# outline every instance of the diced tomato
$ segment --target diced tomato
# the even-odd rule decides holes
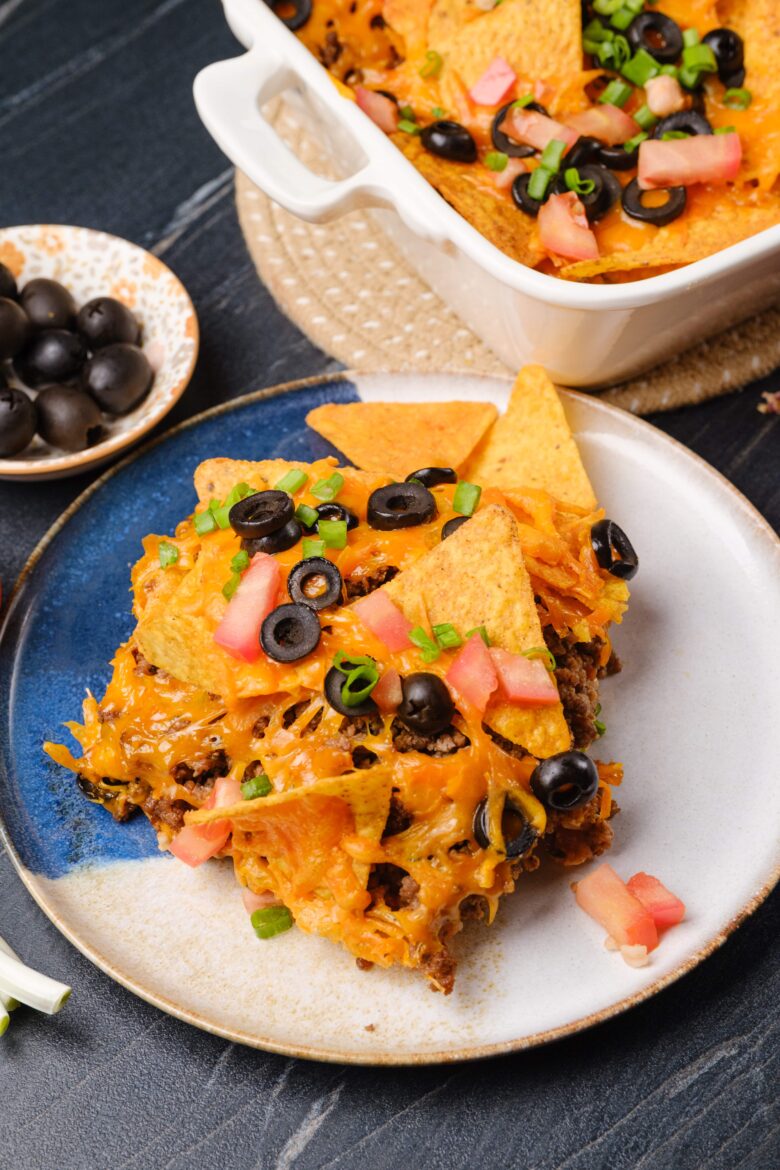
[[[702,182],[720,183],[734,179],[738,173],[742,157],[741,140],[736,132],[719,135],[698,135],[683,139],[658,140],[649,138],[639,146],[638,177],[639,187],[643,190],[689,185]]]
[[[371,693],[371,697],[383,713],[389,713],[397,710],[402,701],[403,696],[402,691],[401,678],[397,670],[390,667],[385,670]]]
[[[241,891],[242,901],[245,909],[250,915],[259,909],[264,909],[273,906],[282,904],[275,894],[270,890],[266,890],[259,894],[257,894],[245,887]]]
[[[463,698],[480,712],[484,712],[490,698],[498,686],[498,676],[491,654],[479,634],[473,634],[459,651],[448,671],[446,677],[446,683]]]
[[[379,128],[388,134],[395,132],[398,126],[399,116],[398,105],[385,95],[357,85],[355,92],[357,104]]]
[[[529,145],[540,151],[544,150],[548,143],[555,139],[565,142],[568,147],[572,146],[579,136],[579,132],[545,115],[520,108],[509,110],[500,127],[501,131],[516,142]]]
[[[413,627],[403,614],[382,589],[378,589],[355,602],[352,608],[365,626],[370,630],[392,651],[398,651],[407,648],[410,644],[408,634]]]
[[[553,677],[540,659],[531,659],[493,646],[489,651],[498,676],[499,690],[509,702],[530,705],[548,705],[559,702],[559,696]]]
[[[260,653],[259,633],[263,620],[275,607],[281,584],[280,566],[273,556],[259,552],[253,557],[249,567],[242,577],[235,593],[229,602],[223,618],[214,635],[214,641],[235,658],[248,662],[256,661]]]
[[[619,145],[636,135],[640,129],[638,124],[619,107],[609,104],[600,104],[567,118],[567,126],[576,131],[578,135],[594,137],[608,145]]]
[[[551,195],[539,210],[538,219],[540,240],[545,250],[552,255],[574,260],[598,259],[599,255],[598,243],[593,231],[589,228],[582,204],[574,192],[567,192],[563,194]]]
[[[176,834],[170,845],[170,851],[180,860],[192,867],[196,867],[217,854],[224,848],[231,834],[231,824],[229,820],[221,820],[202,825],[186,825]],[[239,782],[234,777],[220,777],[216,781],[211,795],[204,804],[202,808],[228,807],[241,801],[242,795]]]
[[[500,190],[506,190],[511,187],[518,175],[526,172],[527,168],[523,159],[509,158],[503,171],[490,172],[490,177],[496,187]]]
[[[645,946],[649,952],[658,945],[658,937],[655,922],[646,907],[632,893],[609,864],[605,863],[574,885],[576,899],[580,907],[604,928],[619,946]]]
[[[517,77],[511,66],[502,57],[496,56],[486,70],[469,91],[469,96],[475,104],[486,106],[496,106],[502,103],[509,95],[515,84]]]
[[[685,95],[677,79],[672,76],[663,74],[648,80],[645,85],[647,104],[651,112],[658,117],[665,117],[684,109],[686,102]]]
[[[686,909],[685,904],[665,887],[655,876],[639,871],[627,881],[627,889],[648,909],[658,929],[664,929],[677,924],[683,920]]]

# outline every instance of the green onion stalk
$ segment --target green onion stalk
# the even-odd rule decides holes
[[[0,994],[3,1004],[0,1016],[0,1035],[8,1026],[8,1011],[17,1005],[17,1001],[46,1014],[54,1014],[60,1010],[71,994],[71,988],[40,973],[26,966],[6,943],[0,938]]]

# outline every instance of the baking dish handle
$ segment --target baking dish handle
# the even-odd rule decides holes
[[[394,207],[414,231],[432,242],[441,242],[436,230],[405,208],[401,211],[383,175],[387,172],[375,155],[395,149],[380,130],[352,103],[342,97],[327,77],[318,98],[327,106],[329,115],[358,143],[367,161],[355,174],[341,180],[329,180],[313,173],[300,161],[261,114],[262,105],[292,86],[307,88],[301,78],[273,45],[256,43],[240,57],[218,62],[204,68],[194,80],[194,98],[200,117],[219,146],[240,170],[278,204],[304,220],[323,223],[361,207]]]

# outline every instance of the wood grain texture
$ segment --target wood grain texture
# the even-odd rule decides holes
[[[0,1046],[0,1166],[5,1170],[261,1170],[338,1170],[518,1168],[542,1170],[775,1170],[780,1163],[780,1108],[777,1103],[779,967],[772,943],[780,926],[780,897],[773,897],[704,965],[648,1003],[593,1031],[537,1051],[476,1065],[410,1070],[372,1070],[308,1064],[239,1048],[168,1018],[116,986],[77,953],[34,906],[5,856],[0,856],[0,931],[27,959],[77,988],[65,1012],[50,1020],[20,1009]],[[216,0],[6,0],[0,3],[0,137],[3,222],[78,222],[120,233],[158,252],[186,282],[200,315],[204,340],[197,376],[169,422],[259,386],[330,369],[332,364],[281,316],[257,280],[235,220],[231,171],[198,122],[189,94],[193,75],[205,62],[237,52]],[[778,378],[720,400],[654,420],[729,476],[775,526],[780,525],[780,421],[755,413],[761,389],[777,388]],[[0,577],[7,589],[38,537],[88,481],[85,477],[52,484],[0,485]]]

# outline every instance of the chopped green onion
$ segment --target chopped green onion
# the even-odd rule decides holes
[[[700,36],[698,32],[694,27],[683,30],[683,43],[684,47],[692,47],[698,45],[700,41]]]
[[[223,596],[229,601],[235,593],[240,583],[241,578],[240,573],[234,572],[230,579],[225,584],[222,588]]]
[[[372,666],[376,665],[375,660],[371,657],[367,655],[348,655],[339,650],[334,656],[333,664],[338,670],[347,675],[357,667],[363,665]]]
[[[59,1011],[72,993],[70,987],[56,981],[25,965],[5,941],[0,937],[0,982],[7,1010],[11,1010],[11,1006],[22,1003],[36,1010],[50,1015]]]
[[[468,517],[472,516],[478,505],[482,490],[480,486],[469,483],[465,481],[460,481],[457,486],[453,499],[453,509],[460,514]]]
[[[463,641],[452,623],[444,623],[432,626],[432,632],[436,641],[442,649],[456,649],[462,645]]]
[[[326,548],[337,549],[342,549],[346,547],[347,541],[347,520],[331,520],[319,519],[317,527],[318,535],[323,542]]]
[[[678,68],[670,64],[665,64],[660,67],[659,72],[659,76],[672,76],[676,78],[678,77]]]
[[[624,7],[628,8],[636,15],[640,14],[643,10],[645,0],[624,0]]]
[[[179,549],[171,543],[165,540],[161,540],[158,547],[159,562],[162,568],[166,569],[176,563],[179,559]]]
[[[528,184],[527,191],[529,196],[533,199],[539,201],[543,200],[547,192],[548,187],[555,176],[553,172],[549,170],[545,167],[539,166],[531,173]]]
[[[464,636],[466,640],[478,633],[486,647],[490,647],[491,644],[490,639],[485,626],[481,625],[473,628],[466,632]]]
[[[252,488],[249,484],[242,482],[233,486],[224,502],[224,507],[229,510],[235,503],[248,496],[256,493],[256,489]]]
[[[220,529],[225,530],[230,527],[229,516],[230,506],[226,505],[219,505],[216,507],[212,507],[212,513],[217,525]]]
[[[240,573],[248,568],[250,561],[249,555],[247,551],[242,549],[232,558],[230,568],[235,573]]]
[[[594,19],[583,29],[583,38],[593,42],[600,42],[611,41],[615,35],[612,30],[605,26],[598,19]]]
[[[632,115],[634,119],[643,131],[649,130],[657,123],[658,119],[652,112],[646,103]]]
[[[631,86],[617,79],[612,79],[598,98],[598,103],[603,104],[611,104],[621,108],[626,104],[633,91]]]
[[[435,78],[440,72],[443,65],[443,59],[441,55],[434,50],[428,50],[425,55],[425,63],[419,70],[419,76],[423,78]]]
[[[357,707],[369,697],[379,680],[379,671],[375,663],[371,662],[370,664],[360,664],[348,673],[341,690],[340,697],[346,707]]]
[[[713,50],[706,44],[693,44],[684,48],[682,57],[684,70],[711,73],[717,72],[717,63]]]
[[[595,182],[592,180],[582,180],[579,173],[578,169],[574,167],[570,167],[565,170],[564,175],[564,180],[568,189],[573,191],[580,195],[587,195],[592,193],[595,189]]]
[[[540,658],[544,659],[548,670],[552,672],[556,669],[557,665],[555,657],[549,649],[545,646],[536,646],[522,652],[522,656],[532,659]]]
[[[197,534],[201,536],[205,535],[213,531],[216,527],[216,522],[212,513],[209,509],[194,515],[193,520],[193,525]]]
[[[591,40],[587,38],[583,38],[582,44],[583,50],[585,53],[597,56],[601,47],[603,42]]]
[[[746,88],[728,88],[723,95],[723,102],[728,108],[735,109],[747,109],[750,105],[752,101],[752,92]]]
[[[340,473],[334,472],[329,478],[318,481],[311,489],[311,493],[317,498],[325,502],[332,501],[340,491],[344,484],[344,478]]]
[[[273,789],[270,779],[264,772],[241,782],[241,791],[245,800],[249,800],[267,796]]]
[[[713,131],[715,135],[721,135],[729,133],[736,133],[736,127],[732,125],[717,128]]]
[[[408,634],[409,640],[421,650],[421,655],[424,662],[431,663],[440,657],[441,650],[435,641],[433,641],[421,625],[412,629]]]
[[[253,912],[250,919],[253,928],[257,936],[262,939],[268,939],[288,930],[293,926],[293,918],[289,909],[284,906],[272,906],[263,909],[259,909]]]
[[[298,469],[290,469],[275,486],[277,490],[283,491],[293,495],[303,487],[308,481],[309,476],[304,472]]]
[[[302,555],[303,559],[307,559],[311,557],[321,557],[325,555],[326,547],[324,540],[306,537],[302,541]]]
[[[406,119],[412,122],[416,122],[416,116],[412,106],[408,104],[399,107],[399,111],[402,118]]]
[[[598,736],[601,737],[605,734],[606,730],[606,725],[601,721],[595,718],[594,722],[594,726]]]
[[[299,521],[302,525],[308,528],[312,528],[319,521],[319,514],[315,509],[305,504],[301,504],[296,508],[295,515],[295,519]]]
[[[595,54],[603,67],[612,67],[615,56],[615,50],[612,42],[605,41],[598,45]]]
[[[628,62],[623,65],[621,71],[626,78],[638,86],[644,86],[649,80],[657,75],[659,71],[658,63],[645,49],[639,49]]]
[[[398,123],[398,129],[410,135],[419,135],[421,132],[419,126],[415,123],[407,119],[400,119]]]
[[[612,43],[613,50],[614,66],[617,70],[622,70],[623,66],[628,62],[632,55],[631,48],[627,39],[621,35],[617,35],[614,39]]]
[[[601,15],[605,15],[610,16],[620,9],[623,5],[624,0],[594,0],[593,7],[594,11]]]
[[[445,117],[446,111],[439,106],[433,108],[431,112],[433,117],[436,119],[440,119]]]
[[[484,160],[485,165],[493,172],[501,172],[505,170],[508,163],[508,155],[502,152],[492,151],[486,154]]]
[[[622,31],[627,30],[637,15],[628,7],[624,6],[611,16],[610,22],[613,27]]]
[[[535,100],[533,93],[529,92],[517,99],[511,103],[510,109],[521,108],[525,108]]]
[[[541,155],[540,162],[540,166],[544,167],[551,171],[557,172],[560,166],[561,160],[567,149],[567,144],[561,140],[553,139],[548,142]]]
[[[649,135],[643,131],[625,142],[623,145],[623,149],[628,153],[633,153],[641,144],[643,142],[649,138]]]
[[[682,131],[673,130],[664,132],[661,136],[661,141],[678,140],[685,139],[691,137],[689,133]]]

